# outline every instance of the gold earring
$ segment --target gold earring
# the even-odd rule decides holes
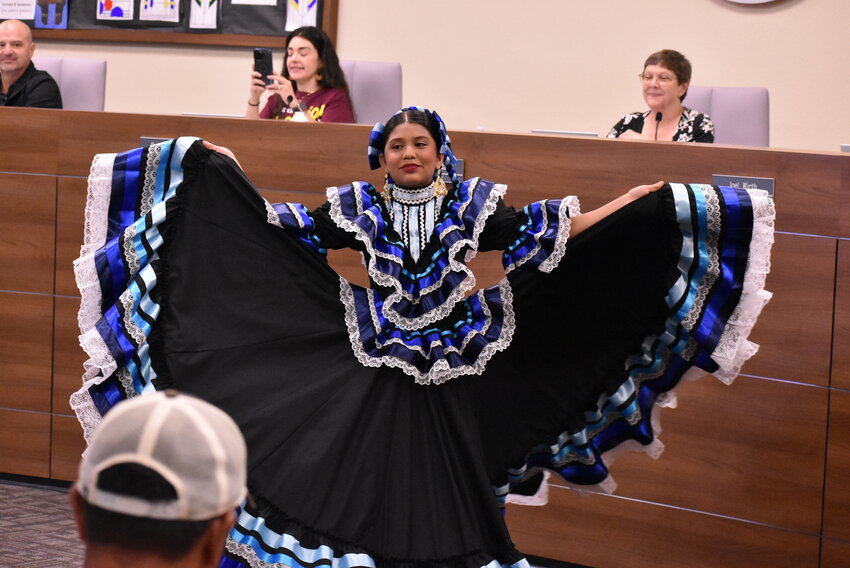
[[[437,196],[445,196],[447,193],[447,188],[438,169],[437,176],[435,182],[435,189],[434,194]]]
[[[385,201],[389,203],[391,196],[391,189],[390,184],[389,177],[388,173],[385,173],[385,179],[382,191],[380,192]]]

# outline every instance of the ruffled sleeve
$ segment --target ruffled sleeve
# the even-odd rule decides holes
[[[550,272],[560,261],[563,257],[570,230],[570,218],[579,214],[580,208],[578,199],[572,195],[561,199],[545,200],[532,203],[522,209],[522,220],[517,238],[505,248],[502,260],[506,273],[521,268],[527,270],[535,269],[544,272]]]

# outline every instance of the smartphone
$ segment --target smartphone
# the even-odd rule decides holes
[[[269,75],[273,72],[272,51],[268,48],[254,48],[254,65],[255,71],[260,73],[266,85],[273,83],[273,79]]]

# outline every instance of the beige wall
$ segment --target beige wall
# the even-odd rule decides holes
[[[693,84],[768,87],[771,98],[771,146],[836,152],[840,143],[850,143],[850,3],[846,0],[780,0],[764,5],[739,5],[723,0],[538,0],[534,2],[433,0],[421,2],[406,0],[340,0],[338,51],[343,59],[398,60],[404,65],[404,104],[420,104],[439,110],[451,128],[523,132],[535,128],[595,131],[604,134],[623,113],[644,108],[636,76],[646,55],[660,48],[675,48],[686,54],[695,66]],[[247,97],[246,74],[252,62],[249,48],[201,48],[103,44],[89,45],[44,41],[38,46],[41,54],[106,58],[109,62],[106,106],[109,111],[172,114],[187,112],[242,114]]]

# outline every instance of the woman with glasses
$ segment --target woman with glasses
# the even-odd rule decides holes
[[[626,114],[607,134],[607,138],[621,138],[689,142],[713,143],[715,135],[713,123],[708,116],[683,106],[682,102],[686,97],[691,77],[691,64],[682,54],[674,50],[662,50],[652,54],[646,59],[643,70],[638,76],[641,82],[643,96],[650,110]]]

